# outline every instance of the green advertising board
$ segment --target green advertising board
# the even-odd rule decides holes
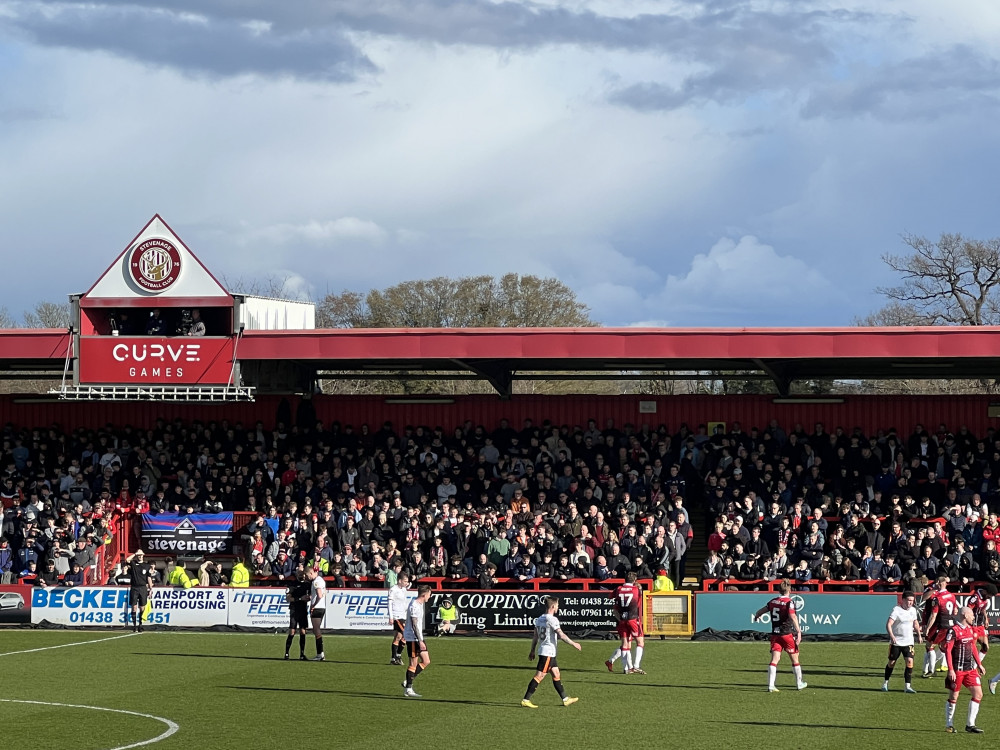
[[[792,597],[803,633],[810,635],[876,634],[885,633],[887,620],[892,609],[898,601],[897,593],[793,593]],[[727,592],[723,593],[699,593],[695,595],[695,630],[712,629],[730,631],[756,630],[770,633],[771,627],[767,613],[757,623],[752,621],[753,613],[779,594],[773,593],[761,593]]]

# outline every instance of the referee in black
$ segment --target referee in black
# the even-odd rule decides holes
[[[151,567],[144,559],[144,553],[141,549],[126,558],[126,563],[128,567],[130,583],[129,602],[131,609],[133,632],[143,633],[142,620],[142,613],[148,601],[153,585]]]
[[[306,579],[304,565],[300,563],[295,569],[295,581],[289,585],[286,596],[289,607],[290,621],[285,650],[284,659],[289,661],[289,654],[296,630],[299,634],[300,655],[299,660],[308,661],[305,653],[306,637],[309,627],[309,603],[311,592],[311,583]]]

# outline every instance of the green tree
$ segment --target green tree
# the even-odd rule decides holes
[[[597,324],[590,318],[587,306],[577,300],[575,293],[558,279],[508,273],[500,277],[476,276],[453,279],[446,277],[403,282],[381,290],[371,290],[366,294],[350,291],[327,295],[317,306],[317,324],[324,327],[353,328],[455,328],[478,327],[589,327]]]
[[[499,277],[485,275],[456,278],[441,277],[404,282],[365,294],[347,290],[339,294],[328,294],[317,306],[317,326],[332,328],[438,328],[589,327],[597,325],[589,316],[589,311],[570,288],[557,279],[510,273]],[[348,379],[325,381],[323,389],[338,392],[362,393],[457,394],[490,391],[491,387],[483,380],[449,380],[443,372],[441,379],[408,380],[392,377],[393,373],[386,373],[386,380],[364,381]],[[595,391],[595,384],[558,380],[555,374],[552,381],[515,382],[514,391],[521,393]],[[606,392],[610,388],[602,383],[599,391]]]

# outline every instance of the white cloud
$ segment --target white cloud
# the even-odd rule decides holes
[[[732,311],[747,311],[761,302],[789,302],[805,298],[814,301],[829,292],[829,282],[817,271],[800,259],[789,255],[781,255],[772,247],[749,235],[741,237],[738,241],[727,238],[719,240],[707,253],[699,253],[692,258],[689,270],[684,275],[670,275],[657,301],[674,309],[716,309]]]
[[[40,24],[38,42],[18,31],[0,0],[0,246],[10,279],[4,304],[14,311],[85,288],[155,211],[161,214],[214,273],[235,277],[294,277],[295,293],[377,289],[409,279],[512,272],[559,277],[607,325],[668,321],[676,325],[844,324],[876,307],[869,290],[894,280],[878,276],[882,252],[898,251],[898,233],[956,231],[985,238],[994,235],[993,186],[1000,167],[1000,136],[981,124],[995,120],[995,109],[962,92],[994,93],[991,60],[1000,4],[976,0],[953,7],[936,0],[705,0],[542,0],[548,26],[490,28],[469,22],[462,2],[254,4],[208,3],[200,26],[182,14],[205,6],[190,0],[171,3],[171,38],[204,45],[192,61],[184,48],[166,45],[162,65],[142,50],[126,48],[80,4],[72,12],[91,19],[85,40],[73,24]],[[369,8],[389,25],[345,40],[342,57],[318,43],[291,58],[272,44],[315,16]],[[698,105],[648,113],[607,104],[608,92],[648,81],[678,88],[695,76]],[[641,14],[680,16],[680,32],[702,22],[706,35],[679,34],[684,49],[664,51],[674,37],[658,37]],[[348,69],[360,78],[308,75],[330,56],[372,64]],[[514,22],[537,4],[483,1],[472,18],[508,13]],[[906,17],[895,26],[832,20],[841,9]],[[884,101],[909,120],[873,121]],[[809,101],[844,115],[801,117]],[[720,47],[717,35],[737,34],[742,44]],[[38,269],[58,265],[64,287]],[[939,55],[966,43],[970,54]],[[446,16],[421,11],[447,6]]]
[[[298,224],[276,224],[249,231],[243,241],[246,243],[264,241],[282,244],[298,242],[323,243],[331,245],[350,240],[357,240],[374,244],[382,244],[390,234],[373,221],[352,217],[343,217],[338,219],[322,221],[313,220]]]

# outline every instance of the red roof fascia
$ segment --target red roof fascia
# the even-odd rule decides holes
[[[934,328],[849,328],[813,329],[777,328],[687,329],[603,328],[559,329],[321,329],[306,331],[246,331],[238,353],[241,359],[287,358],[292,359],[557,359],[652,360],[676,358],[693,359],[941,358],[1000,357],[1000,328],[972,327]]]

